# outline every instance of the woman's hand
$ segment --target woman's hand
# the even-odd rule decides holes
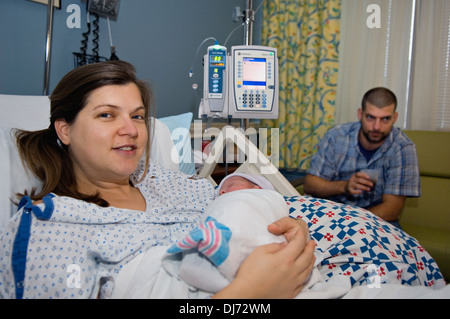
[[[309,230],[307,225],[304,221],[300,219],[296,219],[288,217],[284,217],[279,220],[268,226],[268,230],[275,235],[284,235],[288,243],[298,231],[302,232],[305,236],[305,240],[308,241],[309,239]]]
[[[283,244],[270,244],[258,247],[250,254],[241,266],[234,281],[220,292],[213,296],[215,298],[293,298],[301,291],[312,270],[315,258],[314,256],[315,244],[313,240],[306,243],[306,239],[304,225],[297,220],[289,218],[284,218],[269,226],[269,230],[275,234],[284,234],[288,242]]]

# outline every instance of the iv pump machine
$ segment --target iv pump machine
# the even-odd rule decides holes
[[[277,52],[275,48],[252,45],[233,46],[228,56],[226,47],[218,45],[208,47],[207,53],[204,57],[204,73],[203,98],[200,105],[199,116],[203,118],[214,117],[218,118],[259,119],[273,119],[278,118],[278,67]]]

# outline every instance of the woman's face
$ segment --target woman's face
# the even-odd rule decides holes
[[[109,85],[96,89],[89,95],[85,107],[81,110],[72,124],[68,124],[62,119],[63,124],[55,123],[55,127],[60,124],[63,129],[57,131],[61,141],[68,146],[73,162],[78,185],[82,189],[84,185],[88,187],[94,183],[128,183],[129,177],[135,170],[146,148],[148,137],[145,114],[145,110],[138,87],[134,83],[125,85]]]

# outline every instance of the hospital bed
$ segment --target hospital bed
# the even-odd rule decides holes
[[[239,130],[230,126],[225,126],[216,138],[212,149],[201,171],[197,174],[199,178],[207,178],[214,184],[211,174],[223,153],[223,149],[228,142],[234,142],[237,148],[245,152],[246,161],[237,169],[241,172],[264,175],[285,198],[292,217],[302,218],[309,225],[311,237],[317,242],[316,261],[324,280],[316,289],[317,294],[309,295],[315,298],[450,298],[450,286],[446,285],[437,265],[431,257],[414,238],[384,222],[369,212],[360,208],[347,206],[316,198],[301,196],[297,192],[263,153]],[[39,181],[21,164],[10,128],[21,128],[29,130],[35,130],[49,127],[49,102],[47,96],[17,96],[0,94],[0,175],[2,182],[0,186],[0,224],[2,228],[17,208],[11,200],[15,193],[34,187],[39,187]],[[188,113],[165,118],[155,119],[151,158],[169,168],[180,170],[190,175],[196,174],[192,161],[192,154],[185,151],[192,148],[189,133],[193,114]]]

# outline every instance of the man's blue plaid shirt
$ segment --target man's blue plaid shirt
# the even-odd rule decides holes
[[[401,195],[411,197],[420,196],[420,179],[416,148],[413,142],[398,128],[393,128],[390,134],[368,162],[360,150],[358,144],[358,136],[361,126],[360,122],[353,122],[337,126],[329,130],[319,144],[317,153],[313,156],[308,173],[330,181],[348,180],[354,173],[366,168],[377,169],[379,173],[375,191],[365,192],[358,196],[332,196],[330,200],[360,207],[367,208],[381,203],[383,194]]]

